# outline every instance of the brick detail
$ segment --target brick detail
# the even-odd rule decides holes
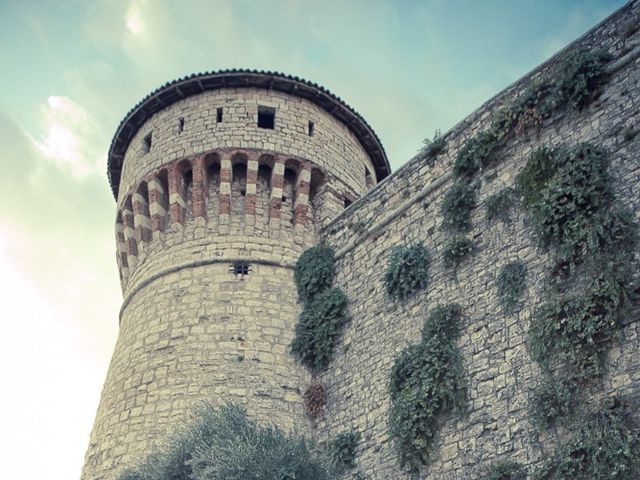
[[[136,263],[138,252],[137,244],[135,234],[133,212],[126,207],[122,212],[124,241],[126,245],[127,261],[129,268],[133,267]]]
[[[165,192],[160,182],[155,178],[154,178],[148,182],[149,194],[149,199],[150,201],[149,208],[151,216],[151,228],[152,232],[165,231],[166,227],[166,222],[167,212],[164,205],[166,204],[164,200],[169,192]]]
[[[220,175],[219,211],[220,219],[220,223],[226,223],[228,222],[231,206],[231,161],[230,156],[227,154],[221,158]]]
[[[306,226],[309,220],[308,216],[311,169],[310,165],[304,165],[299,174],[297,184],[295,190],[294,219],[294,224]]]
[[[151,229],[149,215],[149,206],[146,199],[140,194],[137,193],[133,195],[133,211],[135,230],[135,237],[139,244],[142,242],[148,243],[151,239]]]
[[[284,181],[284,172],[285,166],[284,161],[281,157],[277,157],[274,166],[272,173],[271,186],[271,195],[269,207],[269,214],[270,218],[280,218],[280,213],[282,205],[282,200]]]
[[[170,216],[171,224],[177,224],[184,225],[186,204],[184,198],[184,193],[182,177],[182,167],[179,165],[175,165],[169,172],[168,178],[169,188]]]
[[[258,174],[258,164],[257,155],[254,154],[249,157],[247,164],[246,189],[245,204],[245,215],[255,215],[256,207],[257,176]]]
[[[206,218],[206,212],[205,193],[207,190],[206,180],[207,182],[206,170],[204,156],[199,156],[193,161],[192,168],[193,175],[192,196],[193,214],[194,218],[199,217]]]

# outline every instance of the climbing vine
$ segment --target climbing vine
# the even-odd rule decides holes
[[[498,111],[494,116],[488,129],[470,138],[459,151],[454,163],[453,172],[456,177],[470,177],[482,170],[494,165],[498,162],[498,150],[503,147],[511,131],[521,132],[531,126],[541,127],[544,120],[557,111],[564,109],[575,111],[585,108],[599,93],[607,79],[605,67],[611,56],[604,52],[591,52],[583,50],[575,50],[569,54],[553,73],[534,83],[512,104]]]
[[[335,273],[333,251],[328,246],[317,246],[309,249],[302,254],[296,264],[294,275],[299,296],[299,300],[303,302],[304,306],[295,329],[295,337],[291,344],[291,352],[301,363],[314,372],[320,372],[326,370],[332,359],[337,341],[343,327],[349,320],[347,309],[348,300],[345,294],[337,287],[332,287]]]
[[[351,431],[340,434],[327,444],[326,449],[330,464],[333,470],[337,475],[341,475],[357,466],[355,461],[357,445],[360,439],[360,433]]]
[[[442,226],[444,230],[454,233],[461,233],[468,232],[471,228],[471,213],[476,204],[476,188],[464,182],[455,182],[453,186],[445,193],[441,209],[443,221]]]
[[[509,313],[513,313],[518,309],[520,300],[526,289],[526,283],[527,269],[525,264],[519,260],[505,265],[501,270],[496,280],[498,298],[501,305],[505,312]]]
[[[634,480],[640,477],[640,425],[636,417],[638,406],[626,399],[615,398],[606,400],[602,406],[593,412],[586,414],[576,422],[578,431],[557,450],[553,456],[533,475],[533,480],[583,480],[606,479]]]
[[[396,247],[392,250],[388,266],[384,276],[384,280],[387,292],[389,296],[397,300],[403,300],[419,290],[426,288],[428,281],[428,275],[430,263],[430,255],[422,243],[415,243],[417,244]]]
[[[526,480],[527,474],[523,466],[517,462],[509,461],[500,461],[493,464],[481,478],[484,480]]]
[[[450,305],[436,308],[430,315],[423,326],[421,343],[410,346],[402,352],[396,360],[391,373],[389,389],[392,403],[390,411],[390,433],[395,442],[400,462],[412,472],[417,472],[430,461],[443,415],[452,412],[463,412],[466,407],[466,387],[463,377],[463,369],[460,354],[456,344],[459,335],[460,307],[454,303]]]
[[[514,190],[510,187],[506,187],[495,194],[488,197],[485,201],[486,220],[489,222],[499,220],[504,223],[509,223],[511,220],[511,213],[514,203]]]
[[[459,235],[451,238],[445,243],[443,256],[445,268],[451,268],[455,271],[466,257],[473,253],[474,249],[474,244],[470,239]]]

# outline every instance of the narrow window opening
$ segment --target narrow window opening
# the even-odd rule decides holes
[[[246,188],[245,190],[244,188],[240,190],[240,192],[241,196],[245,196],[246,194]]]
[[[275,108],[263,106],[258,106],[258,127],[265,129],[274,129],[275,125]]]
[[[251,265],[247,262],[241,261],[237,261],[232,264],[229,269],[230,272],[234,273],[234,275],[242,277],[246,276],[250,273],[251,269]]]
[[[282,196],[281,199],[282,202],[286,202],[287,198],[286,196]]]
[[[373,187],[373,181],[372,176],[369,170],[365,167],[365,180],[367,188],[370,189]]]
[[[185,121],[183,117],[179,117],[178,120],[178,130],[180,134],[184,129]]]
[[[151,132],[143,138],[143,152],[144,154],[149,153],[151,148],[152,142],[152,132]]]
[[[343,198],[344,208],[347,208],[353,203],[352,200],[346,197]]]
[[[309,136],[313,136],[314,134],[315,125],[314,122],[310,121],[308,123],[308,134]]]
[[[217,123],[221,123],[223,120],[223,109],[222,107],[218,107],[216,110],[216,121]]]

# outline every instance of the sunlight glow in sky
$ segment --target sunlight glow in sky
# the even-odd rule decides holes
[[[364,116],[380,137],[394,170],[407,161],[438,128],[445,132],[481,104],[624,4],[623,0],[351,0],[275,0],[263,3],[252,0],[0,0],[0,165],[0,318],[2,322],[0,378],[4,393],[0,398],[0,450],[6,460],[2,478],[64,480],[78,478],[106,372],[118,332],[118,312],[122,300],[116,267],[114,231],[115,206],[106,177],[106,154],[117,125],[131,107],[154,88],[190,73],[237,67],[273,70],[296,75],[325,86]]]

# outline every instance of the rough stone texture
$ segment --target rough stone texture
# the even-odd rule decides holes
[[[456,278],[443,268],[442,251],[448,235],[440,229],[442,197],[453,182],[450,172],[457,153],[468,138],[488,127],[493,111],[513,101],[536,76],[556,66],[564,51],[484,105],[446,134],[447,148],[431,166],[426,160],[414,159],[334,220],[324,231],[324,237],[338,252],[337,282],[350,299],[351,322],[342,337],[335,359],[322,379],[330,393],[325,415],[317,424],[320,441],[353,429],[363,434],[357,460],[360,470],[373,479],[410,479],[399,466],[388,432],[389,374],[397,355],[411,343],[418,343],[424,319],[436,306],[455,301],[462,306],[464,317],[460,342],[468,384],[469,416],[446,419],[440,434],[433,463],[419,478],[432,479],[461,479],[482,478],[483,469],[498,459],[511,459],[533,467],[552,451],[556,439],[550,434],[536,440],[527,414],[532,389],[541,378],[538,366],[530,359],[524,340],[531,315],[541,300],[541,287],[550,258],[536,248],[522,208],[515,208],[512,224],[488,223],[485,219],[484,199],[513,184],[516,175],[536,146],[593,142],[608,150],[618,201],[633,211],[640,222],[640,134],[631,140],[624,137],[625,126],[637,129],[640,110],[640,33],[638,29],[640,2],[631,3],[577,42],[582,47],[608,49],[616,58],[608,65],[611,76],[600,98],[579,115],[559,112],[546,122],[538,136],[535,129],[512,137],[500,153],[500,164],[481,173],[477,207],[473,212],[473,229],[469,235],[474,241],[478,252],[459,267]],[[433,256],[429,287],[402,304],[393,303],[385,294],[383,276],[391,249],[396,245],[422,241]],[[611,350],[609,372],[602,387],[594,389],[594,397],[615,392],[640,394],[640,362],[638,354],[640,323],[632,322],[624,330],[624,339]],[[506,316],[497,302],[495,280],[502,266],[519,258],[528,266],[528,291],[521,312]]]
[[[254,89],[223,89],[186,98],[153,115],[134,137],[126,153],[119,194],[116,227],[117,257],[124,297],[120,318],[120,333],[104,387],[83,469],[82,479],[114,478],[123,467],[139,461],[186,420],[190,412],[204,399],[216,403],[239,401],[246,404],[251,415],[289,430],[311,433],[304,412],[302,394],[310,379],[309,373],[295,362],[289,351],[299,310],[292,268],[302,251],[317,243],[316,228],[344,209],[344,198],[357,198],[371,189],[373,164],[351,132],[329,114],[305,100],[280,93]],[[276,108],[275,130],[260,129],[256,126],[258,104]],[[249,264],[248,275],[233,273],[239,261]],[[151,132],[151,149],[145,153],[143,139]],[[223,122],[216,122],[217,107],[223,107]],[[306,131],[310,120],[315,122],[313,137]],[[185,121],[180,132],[180,117]]]
[[[389,372],[397,355],[408,345],[418,341],[424,320],[434,306],[455,301],[463,306],[464,318],[460,342],[468,384],[469,416],[445,420],[439,437],[436,457],[422,479],[467,479],[480,477],[483,468],[497,459],[512,459],[534,467],[551,451],[557,439],[552,435],[534,438],[527,411],[532,389],[540,379],[539,369],[530,359],[524,339],[531,315],[538,304],[549,258],[535,247],[523,210],[516,208],[512,224],[486,223],[483,201],[512,182],[535,147],[591,141],[609,150],[618,199],[640,218],[640,134],[630,140],[624,129],[638,129],[640,106],[640,2],[631,2],[571,46],[608,49],[616,58],[609,64],[610,78],[600,98],[579,114],[557,112],[540,130],[512,136],[500,155],[500,164],[480,174],[479,204],[473,213],[473,238],[478,252],[459,267],[456,279],[442,267],[442,252],[447,236],[440,228],[442,196],[452,183],[451,166],[458,151],[471,136],[488,127],[493,112],[514,100],[533,79],[554,69],[565,50],[491,100],[446,134],[447,148],[433,163],[416,157],[341,214],[344,198],[357,199],[373,184],[370,161],[348,130],[325,112],[301,99],[255,89],[230,89],[201,94],[179,101],[153,116],[134,137],[125,157],[116,224],[117,257],[124,291],[120,333],[100,403],[82,479],[109,479],[163,441],[199,401],[240,400],[261,421],[272,421],[285,428],[295,428],[324,440],[354,429],[364,434],[356,455],[359,469],[371,479],[410,479],[399,467],[388,433]],[[321,378],[328,388],[329,400],[323,417],[312,424],[304,415],[301,396],[311,377],[288,353],[298,312],[291,268],[302,251],[317,242],[320,237],[337,250],[337,284],[349,295],[352,320],[342,335],[333,364]],[[382,278],[392,246],[421,240],[434,256],[429,287],[400,305],[386,298]],[[609,374],[595,396],[624,391],[637,395],[640,389],[639,322],[630,322],[621,341],[611,349]],[[495,279],[502,266],[518,258],[528,266],[528,289],[521,312],[505,316],[496,299]],[[277,107],[275,131],[255,128],[258,104]],[[228,270],[238,259],[251,263],[250,275],[241,278]],[[153,131],[151,152],[142,153],[142,138]],[[223,124],[215,123],[217,107],[224,107]],[[319,190],[313,174],[319,170],[325,177]],[[314,137],[307,135],[307,120],[315,121]],[[210,160],[213,167],[205,176],[200,169]]]

